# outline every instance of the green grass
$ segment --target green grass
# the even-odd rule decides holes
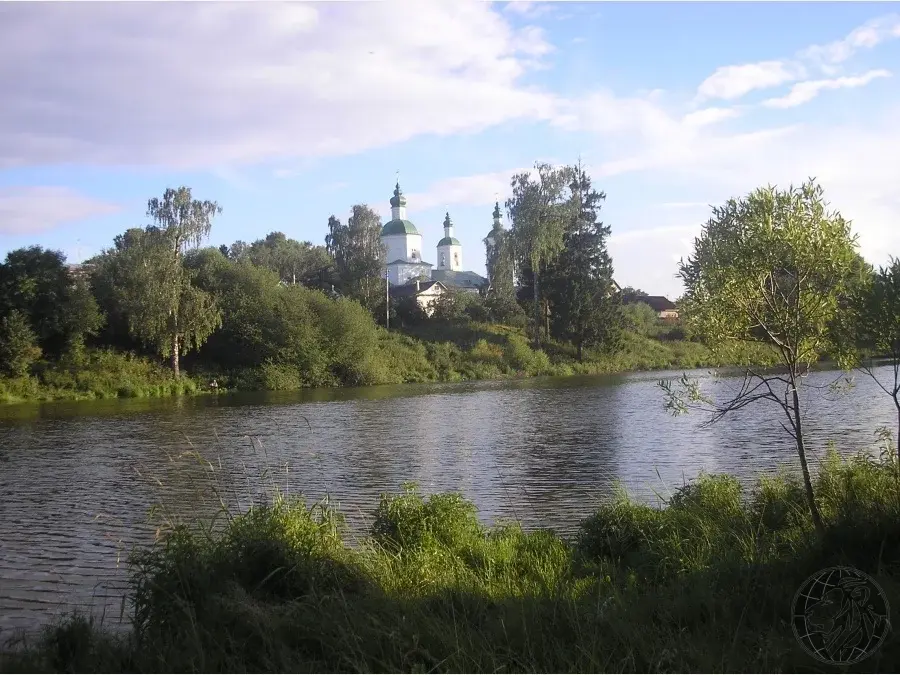
[[[135,610],[131,632],[117,636],[81,617],[70,617],[0,660],[0,671],[165,672],[607,672],[809,672],[823,669],[796,644],[789,622],[790,602],[799,585],[814,571],[836,564],[852,565],[875,576],[895,608],[900,606],[900,494],[896,458],[841,460],[831,454],[820,470],[816,487],[829,534],[822,540],[816,537],[806,511],[800,484],[786,475],[765,479],[749,494],[730,476],[705,476],[679,490],[662,510],[639,505],[621,493],[581,524],[578,536],[569,542],[548,531],[526,532],[513,523],[488,529],[478,522],[474,506],[455,493],[424,497],[413,488],[380,500],[369,537],[351,548],[342,539],[342,518],[325,503],[311,506],[282,496],[234,517],[220,531],[175,524],[156,545],[133,556],[131,586]],[[900,643],[894,633],[874,656],[848,671],[895,672],[900,664]]]
[[[17,378],[0,378],[0,403],[12,403],[28,401],[76,400],[171,396],[197,393],[201,388],[199,382],[189,377],[174,378],[168,369],[147,359],[110,350],[89,350],[76,357],[65,358],[58,362],[38,364],[33,375]]]

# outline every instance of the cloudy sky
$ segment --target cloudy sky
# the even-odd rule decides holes
[[[353,203],[367,202],[386,217],[396,172],[409,199],[408,212],[433,252],[448,207],[464,247],[464,267],[484,272],[483,238],[490,227],[493,201],[507,197],[510,176],[539,160],[564,164],[581,156],[607,198],[602,217],[613,227],[612,249],[618,282],[677,297],[676,268],[713,205],[767,183],[784,185],[817,176],[833,206],[854,222],[863,255],[876,264],[900,252],[900,80],[900,18],[888,3],[502,3],[412,0],[407,2],[253,3],[0,3],[0,253],[31,243],[62,250],[74,261],[98,253],[127,227],[146,224],[146,201],[170,186],[189,185],[196,197],[218,200],[225,212],[214,224],[211,244],[257,239],[274,230],[322,244],[329,214],[345,218]]]

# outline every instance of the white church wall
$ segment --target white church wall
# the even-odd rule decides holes
[[[386,250],[386,262],[390,263],[396,260],[401,259],[405,260],[413,258],[422,259],[422,236],[418,234],[414,235],[404,234],[397,234],[395,235],[388,235],[381,238]]]
[[[437,264],[437,269],[447,269],[453,271],[462,271],[462,245],[450,245],[438,247],[437,252],[438,257]]]
[[[388,266],[388,281],[393,285],[402,285],[413,281],[421,275],[429,276],[427,267],[416,265],[397,264]]]

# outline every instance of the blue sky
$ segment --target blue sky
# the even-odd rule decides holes
[[[816,175],[833,205],[854,222],[864,257],[877,264],[900,252],[900,91],[895,72],[900,64],[900,18],[889,3],[493,3],[453,0],[448,2],[282,3],[2,3],[0,14],[0,253],[31,243],[62,250],[74,261],[101,251],[125,228],[146,224],[146,202],[169,186],[190,185],[196,197],[217,200],[225,209],[214,225],[210,244],[252,241],[274,230],[322,244],[329,214],[345,218],[354,203],[368,203],[386,217],[396,172],[409,199],[408,214],[425,237],[426,260],[433,260],[445,209],[449,209],[464,247],[464,267],[484,273],[483,238],[490,227],[493,201],[506,199],[510,176],[539,160],[565,164],[582,157],[607,199],[602,216],[614,232],[610,244],[619,283],[674,297],[681,293],[675,269],[713,205],[767,183],[784,185]]]

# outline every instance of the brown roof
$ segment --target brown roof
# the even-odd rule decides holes
[[[663,296],[632,296],[625,299],[625,304],[630,304],[643,303],[649,305],[654,311],[659,312],[673,310],[677,309],[676,305],[665,297]]]
[[[676,310],[676,305],[665,297],[663,296],[648,296],[643,298],[638,299],[639,302],[643,302],[649,305],[657,312],[672,310]]]

